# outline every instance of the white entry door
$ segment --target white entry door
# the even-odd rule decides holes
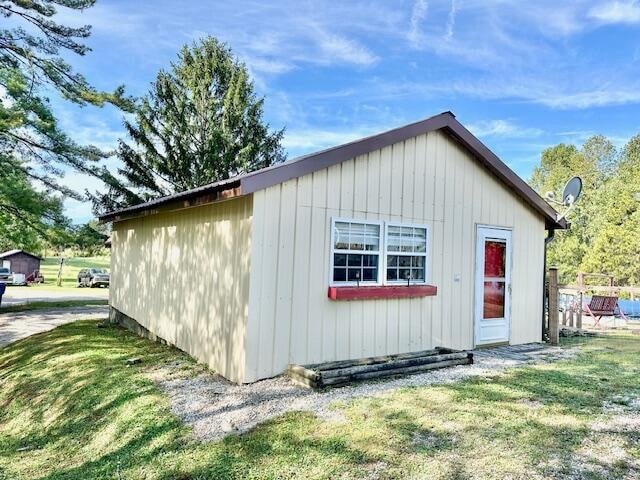
[[[478,345],[508,342],[510,334],[511,314],[511,230],[494,227],[477,226],[475,298],[475,344]]]

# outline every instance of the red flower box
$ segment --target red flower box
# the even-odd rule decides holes
[[[412,298],[428,296],[435,296],[437,293],[437,287],[432,285],[413,285],[407,286],[396,285],[392,286],[361,286],[329,287],[328,292],[328,298],[335,301],[340,300],[362,300],[377,299],[400,298]]]

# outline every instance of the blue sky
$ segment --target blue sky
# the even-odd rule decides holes
[[[259,94],[265,96],[265,119],[275,128],[286,128],[284,145],[290,157],[335,145],[449,110],[521,176],[528,179],[544,148],[561,142],[580,143],[595,132],[605,134],[619,147],[640,129],[640,1],[546,1],[500,0],[296,1],[150,1],[99,0],[96,6],[82,13],[61,11],[58,20],[71,24],[92,24],[94,33],[86,43],[94,50],[84,57],[68,57],[69,61],[97,87],[109,90],[122,83],[132,95],[144,95],[159,69],[167,67],[181,46],[210,34],[228,43],[249,68]],[[53,99],[54,108],[67,132],[78,141],[112,149],[123,134],[121,114],[112,108],[78,108]],[[78,223],[91,218],[90,205],[69,200],[65,204],[67,214]],[[69,171],[63,182],[78,189],[99,187],[91,180]]]

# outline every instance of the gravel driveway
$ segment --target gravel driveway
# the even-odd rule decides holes
[[[108,305],[94,306],[74,307],[55,309],[44,309],[14,313],[6,313],[0,314],[0,348],[23,338],[39,333],[51,330],[56,327],[61,325],[79,320],[92,319],[102,319],[108,317]]]
[[[474,376],[490,376],[507,368],[528,364],[555,361],[575,356],[575,350],[544,346],[539,343],[479,350],[475,352],[474,364],[458,366],[406,377],[359,384],[317,392],[298,386],[285,377],[278,377],[246,385],[232,384],[216,375],[201,375],[194,378],[171,378],[172,372],[179,371],[179,365],[168,365],[149,372],[149,376],[157,382],[170,398],[172,411],[193,429],[194,437],[203,440],[216,440],[235,432],[244,432],[271,418],[289,411],[313,411],[318,417],[328,420],[339,420],[342,413],[328,407],[332,402],[349,400],[354,398],[378,395],[391,390],[407,386],[418,386],[459,381]]]
[[[21,305],[33,302],[65,301],[70,300],[108,300],[109,296],[109,289],[105,288],[95,289],[81,289],[61,288],[51,287],[47,288],[43,287],[24,287],[8,286],[2,300],[2,306]]]

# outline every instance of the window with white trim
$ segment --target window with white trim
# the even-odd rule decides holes
[[[386,274],[385,278],[388,283],[426,283],[427,236],[427,226],[413,226],[398,224],[387,224],[386,233]]]
[[[381,235],[382,225],[378,222],[371,222],[334,220],[332,231],[332,283],[341,284],[378,284],[380,279],[379,271],[381,252]]]
[[[331,238],[331,285],[348,285],[413,284],[426,283],[427,273],[427,249],[428,233],[426,225],[410,225],[391,223],[344,219],[333,219]]]

